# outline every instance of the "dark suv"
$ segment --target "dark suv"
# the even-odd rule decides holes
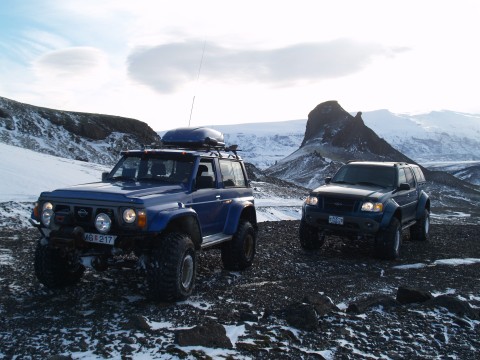
[[[224,268],[232,270],[241,270],[251,266],[255,254],[257,226],[253,195],[243,162],[236,152],[236,146],[225,147],[223,134],[209,128],[183,128],[169,131],[165,134],[160,148],[126,151],[110,173],[104,173],[101,182],[80,185],[41,194],[32,215],[32,224],[38,228],[42,235],[37,244],[35,255],[35,273],[40,282],[49,287],[61,287],[73,284],[79,281],[86,267],[103,270],[115,265],[124,266],[129,264],[145,271],[149,294],[152,298],[169,301],[185,299],[192,293],[196,271],[196,252],[201,249],[220,248]]]
[[[386,259],[395,259],[399,257],[403,229],[410,228],[412,239],[423,241],[428,239],[430,223],[430,199],[423,189],[425,182],[425,177],[419,166],[400,162],[364,162],[354,161],[346,164],[340,168],[333,178],[326,178],[326,184],[312,191],[306,199],[302,209],[302,216],[299,235],[302,247],[306,249],[317,249],[323,246],[326,234],[369,237],[375,239],[375,252],[378,257]]]

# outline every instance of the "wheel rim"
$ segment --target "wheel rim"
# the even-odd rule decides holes
[[[424,229],[425,233],[426,236],[429,233],[430,221],[429,217],[428,215],[425,219]]]
[[[400,246],[400,231],[397,229],[395,233],[394,244],[394,253],[397,254],[398,254]]]
[[[246,259],[249,260],[253,257],[255,245],[254,247],[254,239],[252,235],[247,235],[244,242],[244,254]]]
[[[189,254],[184,257],[182,264],[181,275],[181,282],[184,289],[188,289],[191,285],[193,280],[194,266],[194,262],[193,257]]]

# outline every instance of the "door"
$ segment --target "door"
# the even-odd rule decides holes
[[[224,209],[224,205],[221,200],[220,190],[218,187],[218,178],[216,174],[214,163],[212,159],[202,159],[199,164],[195,180],[195,188],[192,194],[192,207],[197,213],[202,231],[202,235],[206,236],[222,232],[227,213]]]
[[[399,171],[398,186],[403,183],[409,184],[410,188],[409,190],[398,190],[394,196],[395,201],[399,204],[402,210],[402,223],[405,223],[413,219],[414,220],[417,201],[415,182],[413,179],[413,175],[410,168],[400,168]]]

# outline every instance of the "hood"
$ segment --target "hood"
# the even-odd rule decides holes
[[[42,193],[42,196],[60,198],[68,198],[101,200],[114,201],[134,201],[143,197],[154,195],[165,195],[179,193],[187,191],[182,185],[162,184],[155,182],[118,181],[116,182],[100,182],[77,185],[66,188],[58,189],[48,193]]]
[[[385,194],[392,191],[391,189],[378,188],[369,186],[360,186],[328,184],[327,185],[323,185],[313,190],[312,192],[319,195],[323,195],[343,196],[361,198],[379,198]]]

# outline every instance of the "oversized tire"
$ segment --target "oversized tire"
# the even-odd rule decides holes
[[[399,258],[400,254],[400,249],[402,237],[400,221],[396,218],[392,218],[390,223],[386,229],[379,232],[375,239],[375,253],[378,258],[389,260],[394,260]]]
[[[162,240],[159,247],[153,249],[149,260],[147,264],[147,279],[149,296],[155,300],[167,301],[168,302],[187,299],[191,294],[194,287],[196,272],[196,254],[194,244],[188,235],[181,233],[173,232],[165,235]]]
[[[428,241],[429,239],[430,223],[430,214],[428,210],[426,209],[425,208],[421,218],[417,220],[417,221],[410,229],[411,240],[422,241]]]
[[[35,275],[39,281],[47,287],[52,288],[61,288],[78,283],[82,276],[85,270],[84,266],[80,262],[69,259],[67,255],[63,255],[58,249],[52,248],[45,244],[41,240],[37,242],[35,251],[34,264]]]
[[[324,245],[325,241],[325,235],[323,231],[319,232],[319,229],[306,223],[303,219],[300,224],[299,232],[300,243],[303,249],[310,250],[315,250],[320,248]]]
[[[221,250],[221,256],[224,268],[233,271],[244,270],[252,265],[256,251],[256,245],[257,239],[255,230],[249,221],[241,221],[236,232],[231,240],[223,244]]]

